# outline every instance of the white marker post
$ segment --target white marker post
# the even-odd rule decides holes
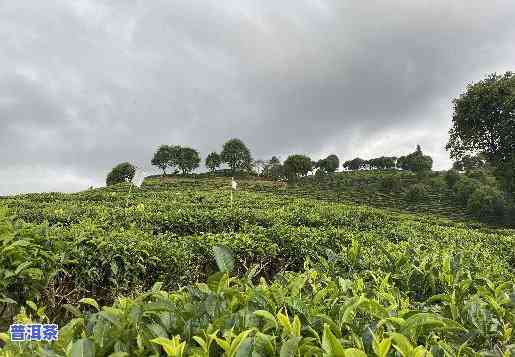
[[[233,198],[233,190],[236,191],[237,189],[237,183],[234,179],[234,177],[232,177],[231,182],[231,188],[232,186],[231,195],[231,206],[232,208]]]

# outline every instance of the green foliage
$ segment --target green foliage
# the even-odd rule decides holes
[[[444,178],[445,176],[445,180],[449,188],[453,188],[456,184],[460,178],[460,175],[458,171],[454,169],[451,169],[446,172]]]
[[[322,173],[332,173],[336,171],[338,169],[339,165],[339,159],[336,155],[332,154],[334,155],[330,155],[324,159],[320,160],[316,165]]]
[[[299,176],[303,176],[313,169],[313,164],[310,158],[304,155],[293,154],[295,155],[291,155],[285,160],[283,165],[285,174],[290,181],[295,181]]]
[[[466,175],[461,175],[454,170],[449,171],[446,175],[447,181],[454,191],[456,199],[464,206],[470,214],[482,221],[487,222],[494,222],[511,225],[515,224],[515,218],[513,218],[512,207],[513,203],[509,201],[506,194],[499,190],[497,180],[486,169],[469,171]]]
[[[405,156],[400,157],[397,161],[397,166],[404,170],[408,170],[418,174],[424,174],[431,171],[433,163],[433,161],[431,157],[423,154],[422,150],[418,144],[416,151],[412,153]]]
[[[181,173],[186,174],[190,172],[199,167],[199,164],[201,160],[198,152],[194,149],[187,147],[180,147],[178,151],[177,160],[177,165],[179,169],[183,172]]]
[[[131,164],[127,162],[118,165],[114,167],[108,175],[106,179],[106,185],[108,186],[113,185],[119,183],[127,182],[132,180],[134,176],[136,171],[135,167]]]
[[[204,179],[181,178],[162,185],[158,179],[146,180],[142,188],[135,188],[127,206],[126,184],[72,194],[57,193],[20,195],[2,200],[13,218],[0,214],[0,250],[21,239],[15,254],[0,254],[0,274],[21,268],[19,276],[0,281],[0,295],[14,298],[18,304],[0,302],[0,339],[7,343],[0,355],[15,356],[91,354],[98,356],[156,355],[187,356],[280,356],[369,355],[384,356],[429,354],[441,355],[510,353],[514,343],[513,318],[515,232],[511,230],[489,228],[422,214],[405,214],[358,205],[322,201],[313,190],[304,198],[290,194],[278,183],[239,181],[241,189],[230,200],[228,178]],[[41,342],[11,343],[4,332],[12,321],[57,322],[61,328],[59,341],[49,344]],[[368,179],[364,187],[380,186],[385,174],[360,172],[329,174],[318,185],[331,182],[352,185],[358,180]],[[43,272],[41,281],[24,272],[26,260]],[[410,173],[389,172],[404,184],[416,182]],[[255,192],[267,185],[275,190]]]
[[[166,176],[166,170],[170,164],[170,152],[171,154],[170,146],[166,145],[161,145],[154,154],[153,159],[152,157],[151,163],[152,165],[157,167],[163,171],[163,175]]]
[[[471,153],[481,152],[488,160],[490,164],[498,168],[497,174],[505,179],[505,189],[513,190],[513,172],[508,169],[513,168],[515,157],[515,134],[513,121],[515,117],[515,75],[507,71],[504,75],[492,74],[478,82],[467,86],[466,91],[454,100],[453,125],[449,132],[450,138],[446,147],[450,152],[452,158],[459,160]]]
[[[396,157],[389,157],[381,156],[381,157],[368,160],[367,159],[367,163],[371,169],[380,169],[378,170],[392,169],[396,167],[396,163],[397,159]]]
[[[211,152],[206,158],[205,163],[206,167],[208,167],[211,172],[214,172],[217,168],[221,166],[222,162],[222,160],[219,154],[215,152]]]
[[[270,179],[276,181],[281,179],[285,177],[284,167],[282,166],[280,161],[277,157],[273,156],[269,161],[265,163],[263,170],[262,176]]]
[[[223,149],[221,153],[221,157],[222,161],[226,163],[231,168],[233,176],[237,170],[245,170],[250,171],[251,167],[252,159],[250,151],[242,141],[238,139],[231,139],[224,144]]]
[[[453,187],[457,199],[460,203],[465,205],[468,201],[469,198],[475,190],[479,188],[480,184],[479,182],[466,176],[462,176],[456,183]]]
[[[498,190],[489,186],[481,185],[471,194],[467,201],[467,208],[471,213],[480,218],[492,219],[492,218],[504,216],[506,203],[502,193]]]
[[[463,155],[460,160],[454,162],[453,165],[453,169],[457,170],[458,171],[469,171],[483,168],[486,164],[486,160],[484,159],[483,155],[473,155],[475,156],[467,155]]]
[[[483,279],[472,274],[461,255],[444,254],[440,257],[427,261],[409,261],[407,255],[391,256],[391,271],[380,271],[352,279],[337,275],[327,267],[328,261],[321,257],[320,263],[307,263],[304,270],[298,273],[286,272],[269,281],[262,279],[255,283],[251,279],[231,277],[226,273],[217,273],[209,278],[207,283],[199,283],[171,292],[163,291],[159,282],[146,292],[131,298],[118,298],[112,306],[104,306],[91,312],[76,305],[76,316],[61,328],[59,341],[49,344],[35,342],[19,344],[8,341],[3,351],[7,356],[38,355],[44,353],[63,357],[67,351],[83,356],[110,356],[131,354],[142,356],[160,355],[164,352],[168,356],[246,356],[250,355],[271,356],[386,356],[390,355],[413,356],[447,353],[456,356],[460,350],[466,350],[468,354],[490,354],[498,352],[508,355],[513,352],[512,324],[514,315],[511,297],[515,292],[513,283]],[[420,287],[428,288],[427,295],[417,297],[402,295],[398,289],[407,289],[414,274],[417,279],[424,279]],[[37,318],[28,311],[19,315],[18,319],[32,320]]]
[[[353,170],[359,170],[365,167],[367,161],[360,158],[354,158],[356,159],[349,160],[343,163],[343,167],[344,169]]]
[[[4,207],[0,207],[0,326],[4,325],[2,320],[16,309],[16,304],[21,304],[28,300],[39,301],[42,292],[57,272],[59,264],[66,262],[56,253],[64,246],[59,242],[47,241],[47,226],[33,226],[20,222],[14,223]]]
[[[429,191],[427,186],[426,185],[421,183],[417,183],[407,188],[406,195],[407,200],[412,201],[421,201],[427,198],[428,192]]]
[[[163,171],[163,175],[166,175],[166,168],[176,169],[177,168],[181,170],[184,175],[199,167],[200,159],[199,153],[194,149],[187,147],[183,147],[179,145],[171,146],[173,145],[161,145],[156,152],[152,160],[151,161],[152,165],[159,167]]]
[[[389,176],[384,176],[381,182],[381,184],[382,188],[388,191],[392,191],[397,192],[401,190],[402,186],[401,178],[397,175],[387,175]]]

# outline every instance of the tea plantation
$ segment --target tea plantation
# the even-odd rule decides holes
[[[361,188],[343,190],[340,186],[310,186],[308,182],[292,190],[273,182],[242,181],[232,196],[228,178],[198,179],[173,179],[148,179],[140,189],[123,184],[71,194],[53,193],[20,195],[0,200],[0,356],[382,356],[511,356],[515,355],[515,230],[485,226],[469,219],[444,193],[434,197],[435,205],[409,203],[393,190],[365,194]],[[60,324],[59,339],[53,342],[11,342],[8,327],[14,322],[27,324],[35,322]]]

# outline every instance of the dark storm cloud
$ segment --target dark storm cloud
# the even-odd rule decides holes
[[[26,1],[0,2],[0,87],[0,193],[39,190],[75,190],[102,183],[105,174],[115,163],[128,160],[147,167],[154,148],[161,143],[191,144],[204,154],[219,149],[226,138],[239,137],[248,143],[256,157],[285,156],[293,151],[308,153],[314,156],[335,152],[347,159],[357,155],[401,154],[413,149],[417,142],[434,157],[439,169],[450,163],[444,150],[450,119],[450,100],[462,90],[466,82],[477,80],[489,72],[513,69],[515,54],[513,47],[515,5],[512,0],[494,1],[382,1],[368,2],[346,1],[146,1]]]

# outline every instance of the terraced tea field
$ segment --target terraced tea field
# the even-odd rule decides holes
[[[317,189],[303,185],[294,190],[275,183],[242,181],[233,196],[227,178],[209,179],[148,180],[140,189],[125,184],[73,194],[45,193],[2,198],[0,204],[8,210],[0,212],[0,271],[5,278],[0,284],[0,332],[15,320],[46,320],[64,325],[59,342],[10,343],[7,333],[0,337],[6,344],[0,355],[14,356],[33,355],[74,356],[85,351],[91,356],[163,355],[232,356],[373,356],[473,355],[476,351],[509,357],[515,343],[513,328],[515,301],[515,231],[489,228],[472,221],[452,221],[452,203],[442,200],[442,206],[421,215],[352,204],[353,199],[366,204],[358,192],[345,191],[339,201],[333,197],[333,188]],[[393,209],[412,209],[400,204],[394,193],[377,192],[383,205],[397,202]],[[416,204],[413,208],[422,212],[426,206]]]

